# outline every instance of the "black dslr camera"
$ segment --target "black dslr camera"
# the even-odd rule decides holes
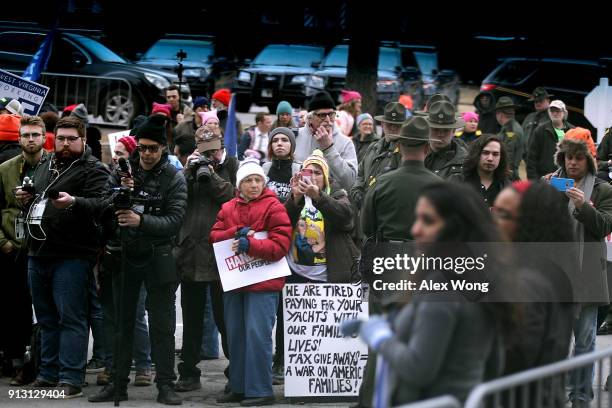
[[[29,193],[33,195],[35,194],[35,191],[33,182],[31,178],[26,176],[24,178],[21,186],[18,186],[19,189],[20,187],[22,191]]]
[[[201,156],[197,159],[191,160],[188,164],[188,168],[195,174],[195,178],[197,182],[202,182],[204,183],[209,182],[212,176],[211,169],[207,166],[213,166],[217,163],[212,159],[205,156]]]

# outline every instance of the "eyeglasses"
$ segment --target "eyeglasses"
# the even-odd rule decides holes
[[[159,151],[160,145],[156,144],[157,145],[143,145],[139,144],[137,147],[138,151],[142,153],[146,152],[147,150],[151,152],[152,153],[156,153]]]
[[[73,143],[77,141],[77,140],[81,138],[78,136],[56,136],[56,141],[62,143],[63,143],[66,141],[70,142],[68,143]]]
[[[326,112],[314,113],[314,116],[318,117],[320,120],[324,120],[328,117],[333,120],[335,118],[336,114],[335,110],[331,112]]]
[[[42,133],[34,132],[30,133],[24,133],[20,134],[21,137],[25,139],[34,138],[34,139],[42,137]]]

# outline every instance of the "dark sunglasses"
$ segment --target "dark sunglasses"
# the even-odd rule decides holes
[[[143,153],[147,151],[147,150],[151,152],[152,153],[156,153],[159,151],[160,147],[161,146],[157,144],[155,145],[143,145],[139,144],[137,147],[138,151]]]

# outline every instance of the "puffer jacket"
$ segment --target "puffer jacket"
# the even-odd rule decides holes
[[[232,199],[235,195],[235,184],[238,162],[236,158],[230,156],[216,169],[209,182],[205,184],[195,182],[191,169],[187,168],[184,172],[188,187],[188,201],[184,221],[179,234],[175,256],[178,273],[182,281],[206,282],[219,280],[213,249],[209,241],[209,233],[216,220],[216,216],[221,208],[222,204]]]
[[[221,209],[217,215],[217,219],[210,233],[210,242],[214,243],[234,238],[237,231],[241,228],[247,226],[255,232],[267,232],[268,236],[264,239],[257,239],[252,236],[248,237],[249,244],[248,256],[274,262],[281,260],[288,253],[291,241],[291,226],[289,218],[285,209],[271,190],[265,187],[262,193],[257,199],[247,201],[239,196],[223,204]],[[281,277],[250,285],[239,290],[245,291],[280,291],[284,285],[285,278]]]
[[[325,225],[325,248],[327,268],[327,281],[331,283],[349,283],[351,279],[351,271],[353,264],[353,260],[359,253],[351,237],[354,226],[354,209],[349,200],[347,192],[332,183],[332,189],[329,195],[322,192],[319,200],[312,200],[314,207],[321,212]],[[292,225],[296,225],[305,202],[303,197],[297,205],[292,196],[285,203]]]
[[[167,153],[163,153],[161,160],[151,171],[145,171],[140,167],[137,149],[130,157],[129,161],[134,182],[134,195],[155,200],[155,208],[141,215],[141,223],[138,228],[125,228],[125,238],[129,242],[128,251],[134,253],[144,253],[149,252],[152,246],[172,243],[173,238],[178,234],[184,218],[187,201],[187,189],[185,179],[182,173],[174,168],[168,160]],[[120,175],[115,169],[111,182],[114,187],[120,185]],[[165,177],[168,182],[162,182]]]

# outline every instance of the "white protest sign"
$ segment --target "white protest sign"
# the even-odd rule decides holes
[[[599,85],[592,90],[585,98],[584,103],[584,115],[595,128],[597,128],[597,143],[599,144],[603,138],[605,129],[612,126],[612,87],[609,86],[608,82],[608,78],[601,78]]]
[[[132,130],[126,130],[124,131],[116,132],[107,134],[108,140],[111,156],[111,157],[115,157],[115,146],[119,139],[125,136],[129,136],[131,131]]]
[[[18,100],[23,108],[24,112],[29,115],[37,115],[39,112],[49,92],[49,87],[27,80],[6,71],[0,70],[0,97],[5,97]]]
[[[214,243],[213,247],[223,289],[225,292],[276,278],[287,276],[291,274],[289,267],[285,258],[283,258],[279,261],[273,262],[255,258],[245,254],[236,255],[231,248],[233,239],[223,241]],[[254,239],[265,239],[267,236],[267,232],[255,232]]]
[[[360,388],[368,353],[367,346],[357,338],[344,338],[339,329],[339,323],[346,320],[359,319],[367,319],[368,315],[367,291],[360,286],[348,284],[286,284],[283,291],[285,397],[351,396],[357,396]]]

